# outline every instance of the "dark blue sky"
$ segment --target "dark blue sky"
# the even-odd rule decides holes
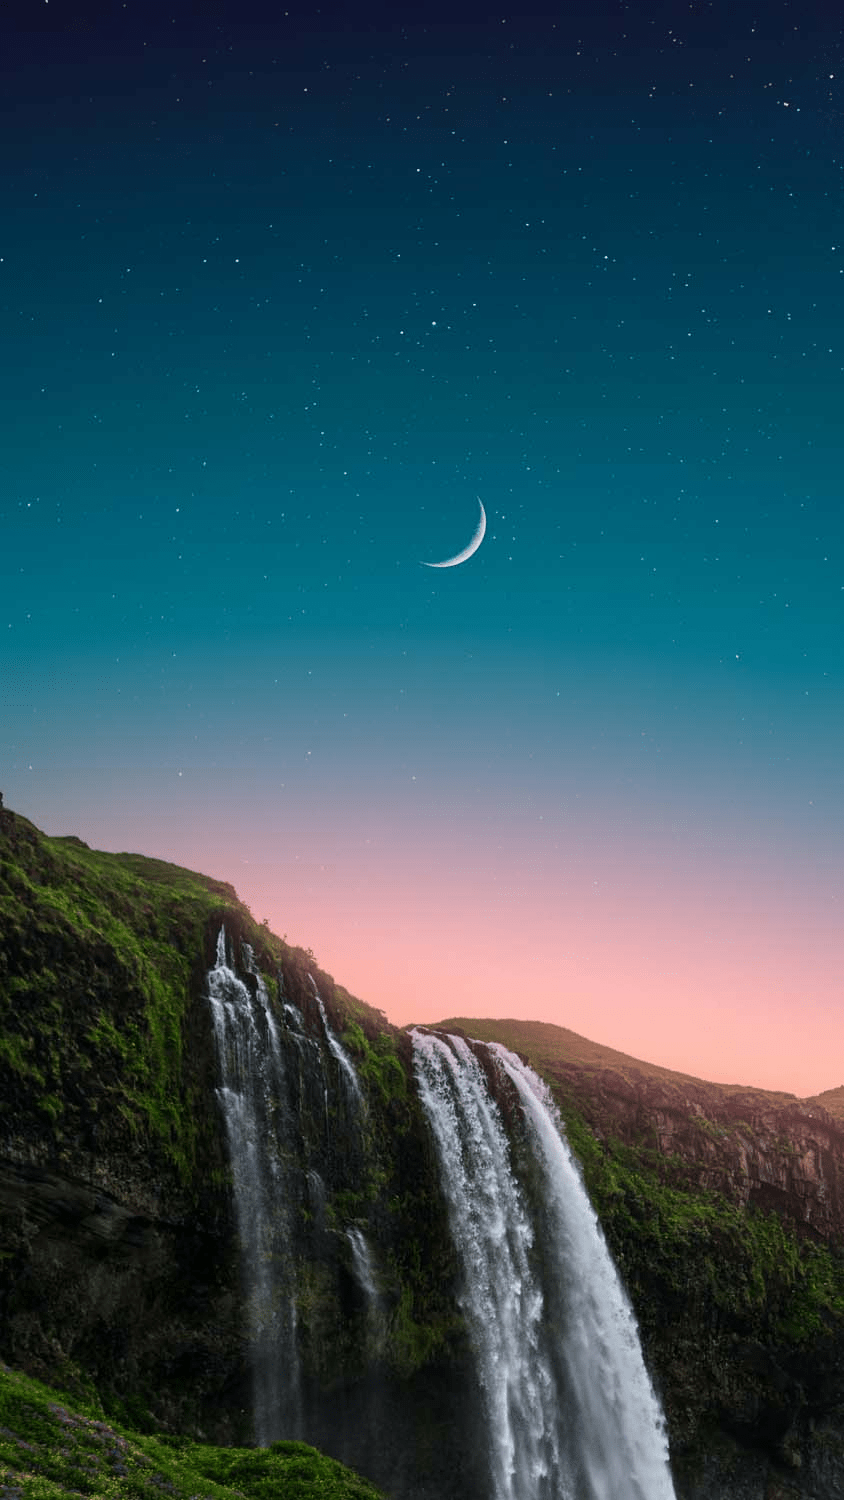
[[[840,1083],[841,869],[842,598],[841,419],[844,285],[842,33],[826,4],[555,7],[530,16],[475,7],[74,4],[31,2],[0,15],[2,225],[0,229],[3,461],[0,495],[0,774],[7,801],[52,831],[74,831],[97,845],[138,848],[229,877],[275,926],[313,948],[342,981],[401,1020],[469,1009],[542,1015],[656,1061],[804,1090]],[[478,495],[490,520],[483,546],[464,566],[435,573],[419,565],[461,550],[476,527]],[[458,979],[462,1004],[429,998],[444,964]],[[812,1057],[797,1077],[809,1006]]]

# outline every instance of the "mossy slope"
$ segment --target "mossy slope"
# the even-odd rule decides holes
[[[232,887],[154,859],[94,852],[75,838],[47,838],[23,817],[0,811],[0,1132],[23,1159],[78,1160],[80,1151],[101,1152],[101,1123],[108,1121],[108,1150],[142,1158],[189,1188],[197,1168],[197,1143],[209,1116],[202,1078],[182,1065],[190,1042],[191,1000],[206,946],[209,923],[229,909],[241,909]]]
[[[0,1492],[9,1500],[61,1500],[68,1496],[105,1497],[109,1500],[160,1500],[164,1494],[172,1500],[380,1500],[380,1492],[360,1476],[305,1444],[281,1441],[266,1449],[232,1449],[139,1433],[106,1419],[100,1407],[73,1400],[4,1365],[0,1370]]]

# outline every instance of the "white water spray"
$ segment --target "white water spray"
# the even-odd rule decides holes
[[[242,1276],[249,1326],[255,1436],[260,1445],[274,1439],[282,1412],[288,1431],[297,1431],[299,1378],[296,1350],[295,1304],[281,1287],[292,1285],[287,1262],[288,1237],[280,1169],[276,1155],[268,1148],[279,1100],[284,1094],[284,1075],[278,1034],[264,981],[255,968],[253,951],[244,944],[244,968],[255,977],[255,998],[227,962],[225,928],[221,928],[217,943],[216,962],[207,977],[221,1079],[217,1092],[224,1116],[233,1175],[235,1207],[241,1251]]]
[[[346,1232],[347,1238],[350,1243],[357,1280],[370,1303],[377,1303],[378,1295],[370,1249],[363,1231],[356,1227],[351,1227]]]
[[[562,1136],[559,1118],[544,1083],[513,1054],[498,1046],[487,1049],[490,1062],[512,1086],[523,1110],[528,1148],[540,1178],[539,1197],[548,1228],[538,1244],[528,1197],[513,1168],[507,1131],[481,1065],[465,1039],[412,1032],[416,1076],[438,1150],[453,1236],[464,1268],[461,1301],[475,1355],[485,1405],[490,1448],[491,1500],[676,1500],[669,1470],[665,1424],[642,1358],[635,1321],[579,1175]]]
[[[308,974],[321,1019],[328,1047],[340,1066],[342,1075],[346,1080],[352,1096],[359,1108],[363,1106],[363,1098],[356,1071],[347,1053],[335,1035],[329,1023],[324,1005],[313,977]]]

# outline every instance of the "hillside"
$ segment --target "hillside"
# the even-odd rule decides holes
[[[446,1030],[456,1028],[481,1040],[498,1041],[530,1056],[535,1065],[552,1071],[570,1068],[587,1075],[611,1070],[633,1082],[647,1078],[663,1080],[672,1084],[705,1089],[727,1097],[736,1093],[757,1095],[773,1104],[793,1103],[797,1097],[785,1092],[772,1092],[741,1084],[717,1084],[644,1061],[587,1039],[567,1028],[550,1023],[508,1019],[485,1019],[455,1017],[435,1023],[437,1027]],[[844,1087],[838,1093],[844,1098]]]
[[[824,1092],[804,1101],[808,1106],[817,1105],[838,1119],[844,1121],[844,1085]]]
[[[238,993],[265,996],[264,1048],[278,1053],[275,1095],[260,1053],[254,1054],[267,1098],[264,1133],[277,1141],[270,1175],[285,1236],[269,1258],[288,1319],[289,1431],[372,1477],[396,1500],[486,1500],[473,1432],[478,1403],[442,1186],[414,1075],[410,1039],[250,915],[227,883],[156,860],[90,850],[78,838],[48,838],[25,819],[0,808],[0,1352],[8,1364],[99,1405],[113,1419],[233,1450],[253,1437],[248,1301],[208,977],[219,959],[221,932]],[[844,1490],[844,1089],[805,1101],[737,1085],[726,1087],[657,1068],[548,1024],[463,1018],[441,1024],[519,1050],[551,1083],[592,1200],[638,1317],[645,1354],[665,1405],[679,1500],[744,1500],[766,1494],[820,1500]],[[341,1044],[354,1066],[360,1096],[350,1094],[336,1057]],[[362,1235],[372,1258],[361,1270]]]
[[[263,1500],[270,1494],[277,1500],[379,1500],[379,1492],[359,1476],[306,1445],[292,1442],[278,1443],[268,1450],[226,1449],[180,1439],[176,1441],[135,1431],[124,1422],[107,1416],[98,1400],[80,1402],[4,1366],[0,1366],[0,1460],[3,1496],[37,1495],[39,1500],[62,1500],[68,1496],[112,1497],[116,1494],[131,1495],[134,1500],[159,1500],[163,1492],[176,1500]]]

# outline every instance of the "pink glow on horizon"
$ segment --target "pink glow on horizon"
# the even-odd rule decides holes
[[[521,808],[508,827],[502,816],[474,825],[450,811],[433,821],[396,810],[377,824],[362,813],[309,827],[304,805],[293,828],[289,816],[262,819],[246,801],[211,802],[205,790],[186,792],[183,806],[162,805],[152,791],[134,792],[130,819],[116,779],[111,795],[101,780],[90,801],[87,786],[75,813],[44,806],[26,812],[37,825],[55,833],[76,832],[94,847],[137,850],[231,882],[256,917],[292,943],[313,949],[318,963],[342,985],[400,1025],[470,1015],[552,1022],[639,1059],[707,1079],[811,1096],[844,1083],[844,1024],[840,1002],[844,942],[836,889],[829,873],[794,851],[787,857],[745,828],[725,838],[713,824],[679,842],[662,826],[623,827],[608,815],[550,834],[528,830]]]
[[[792,1092],[803,1098],[844,1082],[844,1034],[839,1007],[839,968],[831,949],[831,929],[795,913],[784,900],[770,902],[758,896],[714,901],[711,890],[675,894],[672,901],[647,882],[631,880],[616,903],[573,890],[566,899],[532,890],[515,915],[507,891],[495,896],[487,881],[477,881],[473,890],[462,876],[432,888],[402,889],[401,881],[357,874],[354,888],[325,881],[326,871],[301,869],[297,889],[279,872],[242,867],[235,879],[243,899],[277,931],[313,949],[319,962],[339,983],[401,1025],[459,1015],[510,1017],[552,1022],[646,1061],[711,1080]]]

